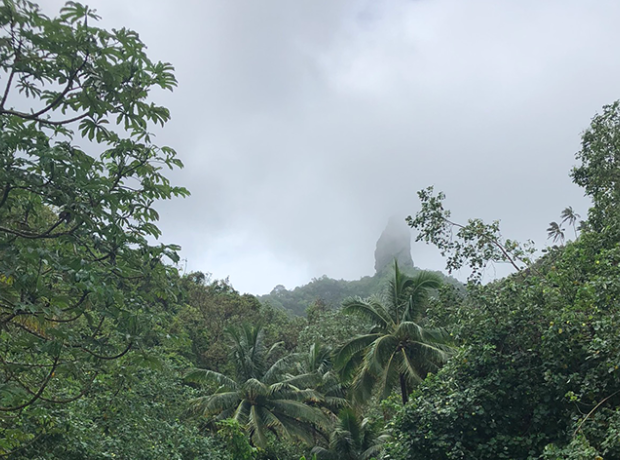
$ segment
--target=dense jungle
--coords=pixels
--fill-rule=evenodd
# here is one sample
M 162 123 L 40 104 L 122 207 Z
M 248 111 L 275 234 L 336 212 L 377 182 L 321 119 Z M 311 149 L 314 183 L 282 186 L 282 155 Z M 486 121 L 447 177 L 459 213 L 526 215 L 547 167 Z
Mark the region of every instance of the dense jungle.
M 226 460 L 374 459 L 571 460 L 620 459 L 620 103 L 611 101 L 585 126 L 575 168 L 566 173 L 592 202 L 584 217 L 568 206 L 549 227 L 548 246 L 537 251 L 531 244 L 503 238 L 499 222 L 453 221 L 442 192 L 429 187 L 419 191 L 412 215 L 395 219 L 420 241 L 435 245 L 446 259 L 446 274 L 414 266 L 408 244 L 377 242 L 375 274 L 353 282 L 322 277 L 291 290 L 278 285 L 270 294 L 259 297 L 238 292 L 230 281 L 180 269 L 179 246 L 159 243 L 157 202 L 186 197 L 190 191 L 173 184 L 166 174 L 182 166 L 182 153 L 156 143 L 150 128 L 165 125 L 171 114 L 152 97 L 177 85 L 171 64 L 150 60 L 138 35 L 130 30 L 97 28 L 97 15 L 86 6 L 69 1 L 55 17 L 45 16 L 36 5 L 24 0 L 3 0 L 0 13 L 0 457 L 15 460 L 127 459 Z M 481 275 L 490 264 L 507 264 L 513 273 L 483 284 Z M 472 273 L 465 284 L 448 275 L 463 268 Z

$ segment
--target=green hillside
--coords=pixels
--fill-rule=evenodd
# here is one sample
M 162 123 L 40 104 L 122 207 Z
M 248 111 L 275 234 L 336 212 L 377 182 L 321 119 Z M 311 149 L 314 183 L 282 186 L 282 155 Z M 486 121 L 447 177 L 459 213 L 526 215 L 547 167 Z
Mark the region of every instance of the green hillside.
M 309 283 L 290 290 L 281 285 L 276 286 L 269 294 L 258 296 L 260 301 L 273 307 L 283 309 L 297 315 L 304 315 L 307 308 L 316 302 L 320 302 L 331 308 L 338 308 L 347 297 L 358 297 L 365 298 L 383 291 L 392 275 L 392 269 L 387 268 L 372 276 L 365 276 L 358 280 L 337 280 L 324 276 L 312 279 Z M 456 286 L 460 289 L 464 289 L 463 284 L 451 277 L 446 276 L 438 272 L 447 284 Z M 409 267 L 402 271 L 412 276 L 420 272 L 421 268 Z

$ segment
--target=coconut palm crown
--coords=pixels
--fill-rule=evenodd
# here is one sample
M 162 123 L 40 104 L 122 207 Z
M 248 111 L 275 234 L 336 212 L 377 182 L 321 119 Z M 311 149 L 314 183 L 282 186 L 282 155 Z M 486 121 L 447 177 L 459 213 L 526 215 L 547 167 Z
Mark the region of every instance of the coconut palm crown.
M 320 409 L 306 404 L 307 401 L 318 401 L 322 399 L 321 395 L 310 389 L 300 389 L 286 382 L 286 372 L 299 357 L 295 353 L 276 360 L 274 355 L 280 344 L 276 344 L 270 348 L 265 347 L 263 329 L 259 326 L 245 325 L 239 328 L 231 328 L 227 332 L 232 342 L 231 357 L 236 369 L 234 379 L 217 372 L 205 369 L 195 369 L 186 376 L 186 381 L 220 385 L 215 393 L 194 399 L 191 403 L 193 409 L 205 416 L 219 420 L 233 418 L 247 429 L 251 441 L 255 446 L 266 447 L 268 433 L 272 433 L 277 438 L 293 438 L 312 444 L 314 435 L 320 432 L 320 428 L 327 424 L 327 419 Z
M 316 456 L 317 460 L 366 460 L 379 457 L 385 443 L 390 438 L 387 434 L 379 431 L 376 426 L 367 418 L 362 419 L 350 408 L 344 408 L 339 412 L 337 422 L 330 435 L 328 447 L 317 446 L 313 448 L 312 453 Z
M 555 222 L 550 222 L 549 226 L 547 230 L 548 236 L 549 239 L 553 239 L 554 243 L 558 241 L 563 242 L 565 238 L 564 230 L 561 225 L 554 221 Z
M 396 388 L 400 388 L 403 404 L 407 402 L 408 396 L 414 385 L 424 379 L 429 372 L 437 370 L 446 360 L 452 350 L 447 344 L 447 334 L 439 329 L 424 328 L 421 324 L 423 311 L 429 297 L 429 290 L 438 288 L 441 284 L 441 278 L 435 273 L 423 271 L 412 277 L 401 272 L 396 261 L 394 267 L 394 275 L 383 298 L 372 297 L 367 299 L 353 298 L 343 301 L 343 311 L 361 315 L 367 318 L 372 325 L 368 333 L 354 338 L 337 350 L 335 357 L 335 365 L 344 380 L 352 380 L 352 396 L 355 402 L 365 403 L 377 388 L 381 399 L 385 398 Z
M 346 397 L 346 388 L 341 382 L 339 376 L 333 368 L 332 356 L 333 356 L 332 348 L 323 344 L 313 343 L 307 352 L 298 354 L 299 358 L 294 367 L 292 372 L 287 376 L 286 383 L 300 389 L 305 388 L 309 388 L 313 389 L 321 395 L 322 399 L 317 402 L 311 404 L 319 406 L 336 415 L 340 409 L 348 404 Z

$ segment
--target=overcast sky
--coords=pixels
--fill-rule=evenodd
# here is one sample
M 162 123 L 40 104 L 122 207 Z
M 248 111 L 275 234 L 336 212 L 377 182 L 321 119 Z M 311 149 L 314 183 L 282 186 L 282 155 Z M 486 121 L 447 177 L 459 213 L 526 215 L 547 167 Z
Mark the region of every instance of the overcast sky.
M 585 216 L 588 201 L 568 177 L 584 129 L 601 106 L 620 98 L 620 1 L 524 0 L 515 1 L 470 0 L 368 1 L 330 0 L 211 0 L 92 0 L 87 3 L 98 10 L 104 27 L 127 27 L 138 31 L 152 58 L 173 63 L 180 86 L 171 94 L 156 94 L 156 101 L 171 108 L 173 118 L 156 141 L 175 148 L 186 167 L 171 176 L 176 184 L 186 186 L 193 196 L 159 205 L 164 241 L 179 243 L 189 271 L 198 270 L 229 278 L 236 289 L 260 295 L 279 283 L 291 288 L 324 274 L 336 278 L 354 279 L 373 273 L 375 243 L 391 215 L 406 217 L 419 209 L 416 191 L 429 185 L 446 192 L 455 219 L 464 221 L 468 218 L 501 219 L 505 237 L 532 239 L 542 248 L 547 244 L 545 229 L 568 204 Z M 444 262 L 433 248 L 414 243 L 412 250 L 415 265 L 440 270 Z M 41 0 L 44 5 L 60 4 L 59 0 Z

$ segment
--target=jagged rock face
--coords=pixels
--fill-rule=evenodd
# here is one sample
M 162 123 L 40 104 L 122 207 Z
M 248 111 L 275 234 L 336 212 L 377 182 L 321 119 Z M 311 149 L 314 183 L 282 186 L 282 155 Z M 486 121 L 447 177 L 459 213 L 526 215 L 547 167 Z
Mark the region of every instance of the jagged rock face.
M 413 261 L 411 255 L 411 235 L 409 229 L 404 220 L 396 217 L 392 217 L 376 244 L 375 257 L 375 270 L 377 273 L 381 271 L 388 265 L 392 265 L 395 259 L 398 261 L 399 267 L 413 267 Z

